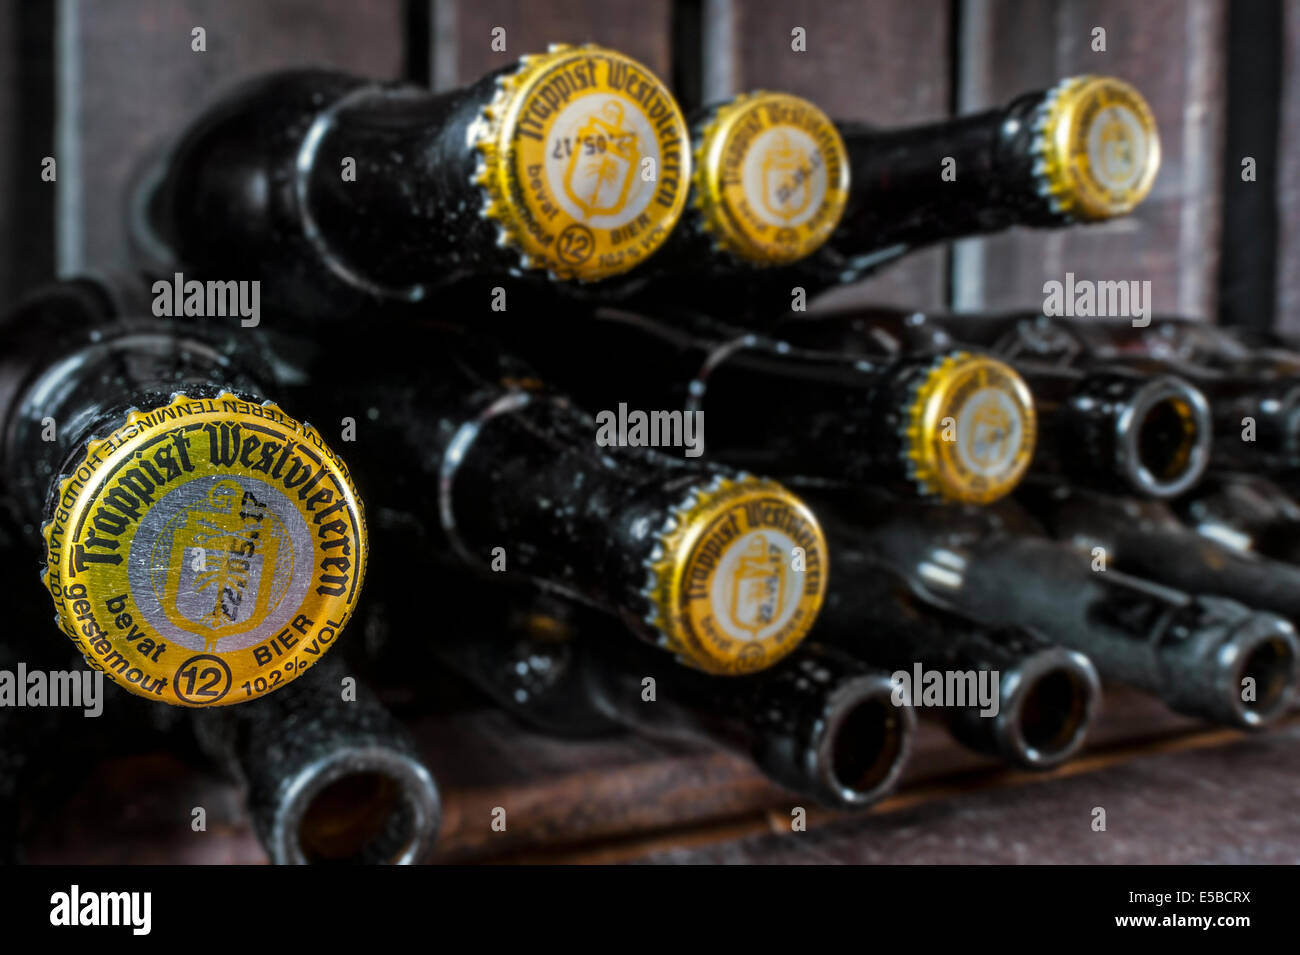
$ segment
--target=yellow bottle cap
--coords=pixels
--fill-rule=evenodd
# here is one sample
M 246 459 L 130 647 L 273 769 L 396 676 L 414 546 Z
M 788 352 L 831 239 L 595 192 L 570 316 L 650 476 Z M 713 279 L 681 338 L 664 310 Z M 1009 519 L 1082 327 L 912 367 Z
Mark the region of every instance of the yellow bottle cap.
M 814 514 L 794 495 L 776 482 L 743 476 L 734 480 L 719 478 L 694 490 L 672 516 L 648 565 L 649 577 L 644 595 L 652 608 L 646 622 L 659 632 L 662 645 L 699 670 L 722 675 L 743 675 L 767 668 L 791 652 L 807 634 L 817 616 L 826 592 L 828 564 L 826 541 Z
M 1007 495 L 1017 486 L 1031 463 L 1036 440 L 1037 424 L 1032 395 L 1024 380 L 1008 365 L 987 356 L 958 352 L 938 358 L 916 389 L 906 417 L 904 445 L 912 476 L 922 493 L 955 502 L 988 503 Z
M 519 70 L 498 80 L 498 90 L 473 135 L 482 159 L 475 179 L 488 193 L 484 213 L 500 226 L 502 243 L 519 251 L 524 269 L 546 269 L 557 279 L 597 280 L 620 274 L 640 264 L 662 245 L 680 218 L 689 192 L 690 170 L 689 137 L 685 119 L 667 87 L 643 65 L 619 53 L 590 45 L 552 47 L 547 53 L 523 57 Z
M 1054 210 L 1081 220 L 1101 220 L 1130 213 L 1149 194 L 1160 164 L 1160 144 L 1155 120 L 1147 103 L 1134 87 L 1113 77 L 1084 76 L 1066 79 L 1048 94 L 1036 120 L 1037 173 L 1042 193 L 1053 203 Z
M 192 707 L 228 705 L 258 698 L 294 680 L 335 645 L 359 595 L 368 551 L 364 514 L 347 469 L 315 432 L 270 403 L 256 404 L 224 392 L 210 399 L 176 395 L 164 406 L 132 413 L 109 436 L 90 441 L 78 465 L 64 476 L 44 530 L 47 552 L 45 583 L 54 599 L 60 624 L 96 670 L 127 690 L 153 700 Z
M 741 96 L 718 108 L 701 133 L 695 155 L 694 198 L 704 228 L 721 248 L 752 264 L 762 266 L 792 263 L 816 251 L 837 227 L 848 199 L 849 171 L 846 148 L 835 124 L 810 102 L 789 94 L 757 92 Z

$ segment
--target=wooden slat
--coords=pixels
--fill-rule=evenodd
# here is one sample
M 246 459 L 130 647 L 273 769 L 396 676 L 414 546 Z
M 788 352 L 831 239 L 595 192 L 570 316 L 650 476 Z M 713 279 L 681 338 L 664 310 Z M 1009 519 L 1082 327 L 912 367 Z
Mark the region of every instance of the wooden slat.
M 261 0 L 255 3 L 231 3 L 224 0 L 119 0 L 110 4 L 61 0 L 59 5 L 60 97 L 60 268 L 64 273 L 126 264 L 125 187 L 148 153 L 223 91 L 250 75 L 290 66 L 329 67 L 382 78 L 397 77 L 402 67 L 404 21 L 402 0 Z M 197 26 L 206 29 L 206 52 L 191 51 L 191 30 Z
M 21 128 L 21 93 L 19 83 L 21 41 L 19 23 L 20 8 L 18 0 L 0 0 L 0 180 L 9 183 L 26 182 L 26 190 L 12 188 L 0 191 L 0 302 L 7 303 L 16 291 L 16 280 L 11 263 L 15 254 L 18 237 L 16 226 L 18 220 L 14 206 L 17 197 L 23 191 L 35 189 L 39 180 L 39 170 L 28 178 L 22 176 L 26 162 L 15 142 Z
M 54 210 L 56 184 L 41 180 L 43 157 L 53 155 L 53 107 L 52 16 L 46 5 L 25 3 L 20 0 L 0 0 L 0 181 L 7 185 L 0 193 L 0 308 L 8 305 L 18 294 L 52 277 L 54 254 Z
M 705 844 L 788 823 L 792 807 L 805 806 L 813 827 L 837 824 L 849 815 L 820 809 L 773 786 L 742 758 L 709 747 L 618 736 L 595 740 L 559 740 L 530 731 L 496 709 L 416 718 L 410 724 L 443 795 L 444 818 L 435 861 L 621 861 L 658 849 Z M 30 856 L 36 862 L 259 861 L 264 858 L 252 835 L 235 786 L 161 753 L 106 764 L 70 796 L 66 810 L 41 813 Z M 955 745 L 936 724 L 923 720 L 900 791 L 873 809 L 873 816 L 894 816 L 933 802 L 943 803 L 978 789 L 1015 789 L 1045 777 L 1008 769 Z M 1172 714 L 1148 697 L 1123 689 L 1110 690 L 1084 756 L 1055 775 L 1095 771 L 1132 757 L 1133 745 L 1222 733 Z M 189 829 L 190 809 L 201 805 L 208 810 L 209 830 L 197 835 Z M 78 808 L 92 804 L 119 806 L 120 814 L 108 820 Z M 506 809 L 506 831 L 490 828 L 495 807 Z M 139 845 L 147 825 L 151 848 Z
M 951 78 L 949 58 L 951 5 L 945 0 L 878 0 L 866 5 L 857 0 L 828 0 L 814 4 L 790 4 L 775 0 L 717 0 L 705 3 L 705 100 L 714 101 L 754 88 L 788 91 L 812 100 L 831 116 L 886 125 L 913 124 L 943 118 L 949 114 Z M 832 308 L 870 302 L 922 307 L 942 306 L 946 295 L 947 251 L 940 248 L 916 254 L 865 283 L 825 295 L 815 308 Z M 807 52 L 792 51 L 792 30 L 799 26 L 806 31 Z
M 544 51 L 549 44 L 591 42 L 617 49 L 638 60 L 667 81 L 671 66 L 671 0 L 649 0 L 616 7 L 604 0 L 554 0 L 545 4 L 523 0 L 433 0 L 433 85 L 441 89 L 463 85 L 492 70 L 510 64 L 523 55 Z M 505 30 L 506 50 L 492 50 L 493 29 L 499 27 Z
M 1300 270 L 1294 265 L 1300 258 L 1300 135 L 1300 4 L 1288 2 L 1283 4 L 1284 34 L 1282 97 L 1279 120 L 1280 126 L 1278 148 L 1278 215 L 1279 239 L 1277 255 L 1278 275 L 1276 324 L 1280 330 L 1292 336 L 1300 335 Z
M 1109 73 L 1134 83 L 1151 105 L 1159 127 L 1164 162 L 1151 195 L 1134 216 L 1091 228 L 1043 233 L 1020 231 L 967 243 L 957 252 L 954 278 L 955 304 L 961 309 L 1041 308 L 1043 282 L 1074 272 L 1077 278 L 1151 280 L 1155 311 L 1205 318 L 1215 314 L 1224 86 L 1223 35 L 1225 5 L 1221 0 L 1066 0 L 1054 4 L 991 0 L 967 0 L 963 7 L 964 30 L 961 105 L 966 111 L 1006 103 L 1023 91 L 1045 88 L 1060 78 L 1081 73 Z M 1107 52 L 1091 51 L 1093 27 L 1106 28 Z
M 837 863 L 860 864 L 1276 864 L 1300 864 L 1300 820 L 1295 811 L 1295 795 L 1300 782 L 1300 727 L 1295 724 L 1274 734 L 1244 741 L 1227 732 L 1189 741 L 1167 752 L 1110 766 L 1088 775 L 1063 776 L 1037 785 L 970 792 L 947 801 L 930 801 L 890 815 L 878 815 L 794 833 L 771 826 L 775 832 L 693 848 L 665 848 L 647 854 L 642 861 L 674 864 Z M 1094 806 L 1106 810 L 1106 831 L 1092 829 Z

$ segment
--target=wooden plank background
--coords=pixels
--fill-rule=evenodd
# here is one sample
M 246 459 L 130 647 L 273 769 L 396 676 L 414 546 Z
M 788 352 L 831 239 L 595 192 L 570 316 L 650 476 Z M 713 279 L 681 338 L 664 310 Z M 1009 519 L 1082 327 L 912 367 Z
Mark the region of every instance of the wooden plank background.
M 1145 861 L 1294 861 L 1294 785 L 1254 804 L 1232 798 L 1233 786 L 1254 799 L 1268 786 L 1300 778 L 1300 716 L 1255 739 L 1172 714 L 1147 695 L 1112 687 L 1082 756 L 1047 774 L 1016 771 L 953 745 L 937 724 L 922 719 L 900 790 L 862 814 L 823 810 L 772 785 L 739 756 L 703 746 L 622 736 L 583 741 L 545 738 L 495 709 L 408 719 L 442 794 L 443 819 L 434 862 L 794 861 L 788 855 L 833 848 L 843 862 L 1020 862 Z M 166 752 L 155 750 L 104 763 L 86 778 L 48 794 L 48 805 L 60 807 L 33 820 L 29 859 L 36 863 L 255 863 L 267 861 L 251 830 L 238 785 Z M 1111 815 L 1109 837 L 1090 831 L 1090 809 L 1101 803 Z M 793 807 L 807 808 L 809 831 L 792 838 L 789 823 Z M 1224 839 L 1223 827 L 1244 815 L 1260 822 Z M 1148 767 L 1164 754 L 1179 754 L 1175 774 Z M 190 807 L 207 809 L 207 831 L 192 831 Z M 1142 832 L 1154 811 L 1166 818 L 1160 834 Z M 495 808 L 506 809 L 506 830 L 491 827 Z M 1068 818 L 1076 824 L 1063 840 L 1059 824 Z M 92 807 L 115 805 L 111 820 Z
M 869 4 L 846 2 L 792 4 L 778 0 L 719 0 L 705 4 L 704 99 L 712 103 L 751 89 L 785 90 L 813 100 L 832 117 L 889 125 L 935 121 L 951 114 L 951 4 L 945 0 L 891 0 Z M 920 307 L 938 307 L 946 303 L 948 251 L 942 248 L 918 253 L 862 285 L 833 292 L 817 305 L 827 307 L 873 302 Z M 806 52 L 793 52 L 791 38 L 794 27 L 805 28 Z
M 397 78 L 403 70 L 404 6 L 399 0 L 274 0 L 270 2 L 230 2 L 226 0 L 126 0 L 112 3 L 60 0 L 57 6 L 58 103 L 57 136 L 60 164 L 58 226 L 58 267 L 61 274 L 124 266 L 129 262 L 125 222 L 128 182 L 185 119 L 244 78 L 281 67 L 324 66 L 386 78 Z M 206 52 L 193 51 L 190 32 L 198 26 L 206 30 Z
M 1043 283 L 1072 271 L 1079 279 L 1150 280 L 1156 311 L 1200 318 L 1212 317 L 1215 307 L 1224 61 L 1224 2 L 1220 0 L 1065 0 L 1056 4 L 1012 0 L 969 0 L 964 6 L 962 112 L 1008 102 L 1022 90 L 1046 88 L 1062 77 L 1086 73 L 1110 73 L 1135 84 L 1151 105 L 1160 133 L 1163 163 L 1150 197 L 1132 216 L 1088 228 L 1040 233 L 1022 230 L 961 245 L 954 257 L 954 301 L 961 309 L 1041 308 Z M 1106 52 L 1092 51 L 1092 32 L 1097 26 L 1106 30 Z
M 46 5 L 0 0 L 0 182 L 5 185 L 0 191 L 0 303 L 6 303 L 53 274 L 55 233 L 54 209 L 57 184 L 41 180 L 43 158 L 54 155 L 54 64 L 52 31 L 54 19 Z
M 1284 4 L 1284 28 L 1282 100 L 1278 146 L 1278 205 L 1277 304 L 1276 327 L 1294 336 L 1300 335 L 1300 270 L 1296 264 L 1300 259 L 1300 2 L 1291 1 Z
M 618 49 L 642 62 L 660 76 L 669 76 L 671 64 L 671 3 L 667 0 L 640 0 L 630 7 L 612 4 L 605 0 L 554 0 L 550 3 L 525 0 L 477 0 L 468 3 L 455 0 L 432 0 L 432 85 L 439 90 L 463 85 L 492 70 L 507 65 L 526 53 L 542 51 L 551 43 L 595 43 Z M 505 51 L 492 50 L 493 30 L 499 27 L 505 31 Z

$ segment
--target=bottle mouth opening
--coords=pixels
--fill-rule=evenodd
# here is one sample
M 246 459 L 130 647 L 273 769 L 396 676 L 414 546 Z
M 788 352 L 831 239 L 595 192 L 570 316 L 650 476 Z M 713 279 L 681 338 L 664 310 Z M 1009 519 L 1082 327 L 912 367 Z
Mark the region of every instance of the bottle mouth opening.
M 301 774 L 277 821 L 279 838 L 273 840 L 273 859 L 276 863 L 377 865 L 409 864 L 423 860 L 431 850 L 437 833 L 440 813 L 437 790 L 425 768 L 401 753 L 372 750 L 314 764 Z
M 1287 711 L 1295 694 L 1300 661 L 1297 657 L 1295 641 L 1278 636 L 1266 638 L 1242 648 L 1239 660 L 1234 672 L 1232 691 L 1238 703 L 1242 722 L 1249 727 L 1263 726 Z
M 1027 768 L 1046 769 L 1061 764 L 1075 754 L 1082 745 L 1093 718 L 1100 691 L 1098 676 L 1087 659 L 1069 651 L 1051 651 L 1048 658 L 1020 673 L 1008 700 L 1006 741 L 1012 761 Z
M 1200 391 L 1185 383 L 1169 379 L 1148 383 L 1138 394 L 1130 413 L 1121 424 L 1122 444 L 1127 461 L 1130 481 L 1138 491 L 1151 496 L 1166 498 L 1175 496 L 1190 488 L 1200 479 L 1207 466 L 1212 435 L 1208 404 Z
M 837 804 L 848 807 L 859 807 L 875 801 L 892 789 L 905 763 L 910 747 L 915 718 L 908 708 L 895 706 L 892 701 L 892 687 L 886 678 L 882 683 L 874 682 L 841 705 L 830 721 L 822 749 L 824 763 Z

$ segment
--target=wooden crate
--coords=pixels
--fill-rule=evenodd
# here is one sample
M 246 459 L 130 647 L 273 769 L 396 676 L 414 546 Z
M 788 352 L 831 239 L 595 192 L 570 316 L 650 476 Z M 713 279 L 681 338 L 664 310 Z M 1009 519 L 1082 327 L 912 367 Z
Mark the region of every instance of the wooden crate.
M 809 95 L 833 115 L 887 124 L 929 120 L 995 105 L 1072 72 L 1108 72 L 1135 81 L 1151 102 L 1161 128 L 1165 161 L 1153 195 L 1136 216 L 1100 227 L 1057 234 L 1014 233 L 927 251 L 862 285 L 832 293 L 824 304 L 875 302 L 968 308 L 1037 307 L 1044 280 L 1064 274 L 1151 279 L 1157 309 L 1213 320 L 1219 311 L 1219 266 L 1222 244 L 1259 242 L 1258 235 L 1223 235 L 1223 178 L 1241 159 L 1227 140 L 1227 0 L 837 0 L 792 4 L 769 0 L 649 0 L 628 6 L 593 0 L 116 0 L 112 3 L 0 1 L 0 176 L 11 186 L 0 194 L 0 302 L 55 276 L 126 265 L 127 184 L 171 131 L 240 78 L 279 67 L 309 64 L 451 88 L 545 43 L 595 41 L 624 49 L 674 81 L 687 107 L 757 86 Z M 440 860 L 727 861 L 1295 861 L 1295 820 L 1270 792 L 1296 789 L 1295 725 L 1244 745 L 1237 734 L 1203 729 L 1132 693 L 1114 692 L 1087 756 L 1044 778 L 1012 772 L 965 753 L 927 725 L 903 789 L 860 821 L 814 811 L 812 832 L 796 840 L 787 830 L 791 801 L 738 758 L 708 749 L 661 745 L 631 737 L 579 744 L 538 737 L 492 709 L 425 718 L 416 728 L 447 799 Z M 233 787 L 161 752 L 109 764 L 38 829 L 37 861 L 262 861 Z M 1300 129 L 1300 2 L 1281 6 L 1278 155 L 1260 155 L 1276 185 L 1277 260 L 1289 262 L 1300 235 L 1300 160 L 1289 146 Z M 1279 266 L 1275 299 L 1279 325 L 1299 329 L 1300 275 Z M 1086 815 L 1095 804 L 1115 805 L 1128 840 L 1091 833 Z M 122 805 L 109 832 L 87 828 L 88 806 Z M 208 806 L 211 825 L 202 837 L 189 831 L 189 807 Z M 1246 830 L 1214 849 L 1215 817 Z M 487 814 L 499 804 L 512 820 L 503 834 L 489 829 Z M 41 182 L 41 159 L 57 158 L 58 182 Z M 506 29 L 507 52 L 491 50 L 491 32 Z M 806 31 L 807 53 L 790 49 L 794 28 Z M 206 52 L 191 49 L 194 28 L 206 30 Z M 1106 30 L 1106 52 L 1091 48 L 1097 27 Z M 1063 813 L 1079 826 L 1061 830 Z

